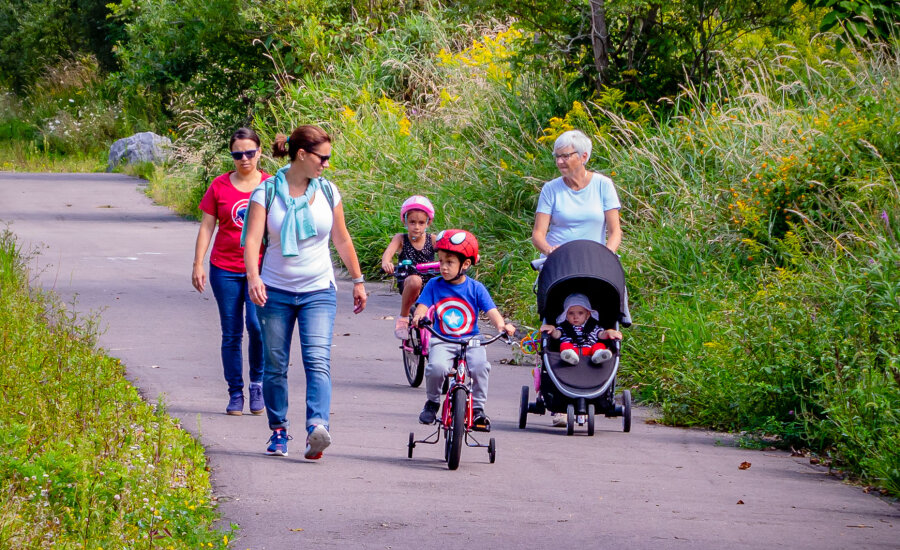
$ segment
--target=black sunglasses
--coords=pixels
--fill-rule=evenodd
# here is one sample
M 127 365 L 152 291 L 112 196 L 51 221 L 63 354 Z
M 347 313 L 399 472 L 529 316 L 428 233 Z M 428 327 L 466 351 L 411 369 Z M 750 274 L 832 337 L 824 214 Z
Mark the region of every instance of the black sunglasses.
M 331 157 L 331 155 L 321 155 L 313 151 L 308 151 L 306 152 L 315 156 L 319 159 L 321 165 L 324 165 Z
M 232 158 L 235 160 L 240 160 L 244 158 L 250 159 L 254 157 L 259 150 L 260 149 L 252 149 L 254 150 L 240 151 L 234 151 L 230 153 Z

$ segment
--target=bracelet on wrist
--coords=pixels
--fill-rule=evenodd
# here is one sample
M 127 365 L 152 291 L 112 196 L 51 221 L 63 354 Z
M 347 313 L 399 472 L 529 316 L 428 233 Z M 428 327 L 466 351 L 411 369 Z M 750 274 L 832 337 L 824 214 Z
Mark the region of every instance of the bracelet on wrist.
M 352 278 L 351 281 L 354 284 L 360 284 L 364 283 L 365 280 L 363 276 L 358 276 L 360 277 Z

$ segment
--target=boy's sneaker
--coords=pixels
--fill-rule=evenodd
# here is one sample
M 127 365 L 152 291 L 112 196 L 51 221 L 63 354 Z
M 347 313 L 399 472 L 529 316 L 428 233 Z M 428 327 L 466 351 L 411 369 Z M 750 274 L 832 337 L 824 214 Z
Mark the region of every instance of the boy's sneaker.
M 425 405 L 419 416 L 419 422 L 423 424 L 433 424 L 436 420 L 436 415 L 440 408 L 440 404 L 438 402 L 434 402 L 427 400 Z
M 242 412 L 244 404 L 244 398 L 242 392 L 231 393 L 230 397 L 229 402 L 226 408 L 226 414 L 238 416 L 242 415 Z
M 577 353 L 572 349 L 566 349 L 560 352 L 560 359 L 565 362 L 574 365 L 579 362 L 579 358 Z
M 273 431 L 273 433 L 269 440 L 269 445 L 266 451 L 266 455 L 288 456 L 288 441 L 292 439 L 292 437 L 288 435 L 284 428 L 280 428 Z
M 490 418 L 486 415 L 482 409 L 473 409 L 473 420 L 472 429 L 476 431 L 487 432 L 491 432 L 491 425 Z
M 404 317 L 398 317 L 395 324 L 395 328 L 394 333 L 396 338 L 402 340 L 406 340 L 408 337 L 408 332 L 409 322 L 408 318 Z
M 596 364 L 604 362 L 612 358 L 612 352 L 608 349 L 599 349 L 592 354 L 591 361 Z
M 316 460 L 321 458 L 324 450 L 330 445 L 332 441 L 331 437 L 324 425 L 317 425 L 308 436 L 306 450 L 304 455 L 306 459 Z
M 265 410 L 265 408 L 261 384 L 257 384 L 251 383 L 249 391 L 249 404 L 250 412 L 254 415 L 261 415 Z

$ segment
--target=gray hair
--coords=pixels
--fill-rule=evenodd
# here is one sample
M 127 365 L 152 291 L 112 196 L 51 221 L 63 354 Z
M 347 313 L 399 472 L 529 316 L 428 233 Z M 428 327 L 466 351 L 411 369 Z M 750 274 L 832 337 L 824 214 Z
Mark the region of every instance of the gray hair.
M 592 150 L 592 143 L 589 137 L 579 130 L 570 130 L 561 134 L 556 140 L 554 144 L 554 152 L 567 147 L 571 146 L 580 156 L 587 152 L 586 163 L 590 158 Z

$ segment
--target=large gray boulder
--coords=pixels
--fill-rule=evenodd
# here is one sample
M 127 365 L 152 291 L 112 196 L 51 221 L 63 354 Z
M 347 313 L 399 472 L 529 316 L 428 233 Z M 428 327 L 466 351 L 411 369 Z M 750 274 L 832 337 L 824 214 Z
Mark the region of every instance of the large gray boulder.
M 141 132 L 114 142 L 109 151 L 107 171 L 111 171 L 123 162 L 130 164 L 142 162 L 158 163 L 167 160 L 171 154 L 172 143 L 170 139 L 151 132 Z

